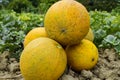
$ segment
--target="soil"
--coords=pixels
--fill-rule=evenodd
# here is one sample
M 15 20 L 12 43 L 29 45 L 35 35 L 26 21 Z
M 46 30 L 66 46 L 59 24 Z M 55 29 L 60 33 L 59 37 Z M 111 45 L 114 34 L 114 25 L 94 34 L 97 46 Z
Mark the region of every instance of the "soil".
M 99 49 L 99 58 L 98 62 L 94 68 L 90 70 L 83 70 L 80 72 L 75 72 L 71 69 L 66 68 L 65 73 L 58 79 L 61 80 L 120 80 L 120 56 L 117 54 L 116 53 L 114 50 L 115 49 L 108 49 L 102 50 L 104 49 Z M 6 51 L 0 55 L 0 80 L 24 80 L 20 72 L 19 66 L 19 62 L 14 58 L 10 58 L 9 55 L 10 53 Z

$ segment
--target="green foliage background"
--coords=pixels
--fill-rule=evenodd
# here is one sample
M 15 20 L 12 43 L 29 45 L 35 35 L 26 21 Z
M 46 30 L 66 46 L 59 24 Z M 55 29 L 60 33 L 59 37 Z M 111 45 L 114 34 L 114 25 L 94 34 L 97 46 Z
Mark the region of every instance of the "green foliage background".
M 1 10 L 0 13 L 0 34 L 1 32 L 0 37 L 0 52 L 6 51 L 6 50 L 10 52 L 11 53 L 11 57 L 14 57 L 19 58 L 20 55 L 22 50 L 23 50 L 23 41 L 25 36 L 28 32 L 29 31 L 34 28 L 36 27 L 43 26 L 43 19 L 44 15 L 35 14 L 31 13 L 16 13 L 15 11 L 11 10 Z
M 21 12 L 25 11 L 26 12 L 45 13 L 50 6 L 57 1 L 60 1 L 58 0 L 2 0 L 2 2 L 0 2 L 0 8 L 3 8 L 12 9 L 17 12 Z M 117 8 L 115 7 L 120 6 L 120 0 L 76 0 L 78 1 L 84 5 L 89 11 L 91 10 L 95 10 L 95 9 L 100 10 L 104 11 L 102 10 L 110 11 L 114 8 Z
M 97 47 L 102 48 L 114 48 L 117 52 L 118 53 L 120 54 L 120 13 L 116 13 L 119 11 L 116 10 L 114 10 L 110 13 L 109 13 L 106 11 L 90 11 L 91 19 L 91 27 L 94 32 L 95 37 L 94 42 L 97 46 Z

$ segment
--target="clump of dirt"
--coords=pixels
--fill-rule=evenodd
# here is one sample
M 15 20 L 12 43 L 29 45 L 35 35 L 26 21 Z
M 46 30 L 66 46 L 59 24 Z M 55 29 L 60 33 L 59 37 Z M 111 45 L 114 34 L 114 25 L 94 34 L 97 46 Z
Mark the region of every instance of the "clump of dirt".
M 120 80 L 120 57 L 119 55 L 115 53 L 114 49 L 104 49 L 106 50 L 99 49 L 99 58 L 98 62 L 94 68 L 90 70 L 83 70 L 80 72 L 76 72 L 69 68 L 66 68 L 66 70 L 64 74 L 58 79 L 61 80 Z M 0 55 L 0 80 L 24 80 L 20 72 L 19 66 L 19 62 L 14 58 L 10 58 L 9 56 L 9 52 L 6 51 Z
M 23 80 L 22 76 L 20 72 L 19 66 L 19 62 L 16 62 L 18 61 L 14 58 L 10 58 L 9 55 L 11 54 L 7 51 L 4 51 L 0 56 L 0 80 Z

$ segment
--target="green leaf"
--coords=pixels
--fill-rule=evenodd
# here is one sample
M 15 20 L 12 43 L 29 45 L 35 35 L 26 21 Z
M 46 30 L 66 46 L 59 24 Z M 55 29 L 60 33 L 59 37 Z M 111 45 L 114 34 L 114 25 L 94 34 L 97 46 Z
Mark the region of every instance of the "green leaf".
M 119 45 L 115 46 L 114 50 L 115 49 L 117 53 L 119 53 L 120 56 L 120 45 Z
M 120 32 L 116 32 L 115 34 L 119 39 L 120 37 Z
M 23 41 L 26 34 L 32 29 L 36 27 L 40 27 L 38 25 L 42 24 L 44 15 L 40 14 L 26 13 L 17 13 L 13 11 L 7 10 L 0 10 L 0 52 L 7 50 L 11 52 L 11 56 L 14 56 L 14 54 L 17 59 L 21 53 L 21 52 L 23 49 Z
M 108 35 L 108 36 L 104 38 L 105 41 L 113 45 L 118 45 L 120 42 L 116 39 L 118 38 L 112 35 Z

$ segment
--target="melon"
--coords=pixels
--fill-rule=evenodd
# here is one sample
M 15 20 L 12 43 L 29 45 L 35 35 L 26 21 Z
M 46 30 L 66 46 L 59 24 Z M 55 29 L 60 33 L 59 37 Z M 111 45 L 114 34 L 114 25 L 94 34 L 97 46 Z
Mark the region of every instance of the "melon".
M 41 37 L 42 38 L 38 38 L 33 40 L 26 46 L 22 52 L 22 53 L 20 57 L 20 70 L 25 80 L 58 80 L 59 77 L 63 74 L 66 67 L 67 61 L 66 55 L 65 51 L 59 43 L 54 40 L 53 40 L 49 38 Z
M 33 29 L 29 31 L 25 37 L 23 44 L 24 44 L 24 47 L 28 45 L 27 44 L 31 42 L 33 40 L 37 38 L 43 37 L 47 37 L 47 34 L 44 27 L 36 27 L 38 28 L 33 28 Z
M 93 42 L 94 40 L 94 36 L 93 32 L 91 28 L 89 28 L 89 30 L 86 36 L 85 35 L 85 39 L 87 39 Z
M 66 51 L 67 56 L 68 64 L 72 69 L 79 72 L 80 71 L 85 69 L 88 70 L 93 68 L 96 64 L 98 60 L 99 55 L 97 47 L 94 45 L 94 43 L 89 40 L 85 39 L 83 39 L 80 43 L 80 44 L 75 45 L 71 46 L 67 46 Z
M 86 8 L 80 3 L 74 0 L 61 0 L 57 2 L 52 5 L 48 10 L 45 16 L 44 24 L 46 32 L 50 38 L 54 39 L 55 40 L 61 44 L 65 46 L 68 45 L 72 45 L 80 43 L 80 42 L 87 34 L 89 29 L 90 23 L 90 17 L 88 12 Z

